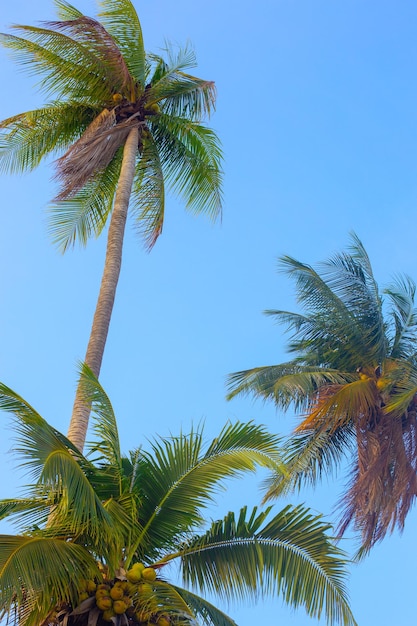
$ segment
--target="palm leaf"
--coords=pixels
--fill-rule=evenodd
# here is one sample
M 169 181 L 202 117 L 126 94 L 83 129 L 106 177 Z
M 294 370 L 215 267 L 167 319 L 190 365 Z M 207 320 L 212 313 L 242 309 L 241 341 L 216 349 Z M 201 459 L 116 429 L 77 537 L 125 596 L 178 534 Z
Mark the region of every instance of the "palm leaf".
M 222 173 L 220 168 L 221 156 L 221 150 L 215 133 L 209 129 L 191 121 L 185 118 L 174 118 L 162 114 L 155 117 L 150 123 L 153 136 L 160 152 L 160 159 L 163 164 L 165 176 L 173 190 L 184 197 L 187 208 L 197 213 L 201 212 L 206 213 L 214 219 L 218 216 L 221 210 L 221 189 Z
M 0 127 L 3 131 L 0 141 L 0 164 L 3 171 L 16 173 L 37 167 L 44 156 L 66 148 L 79 137 L 97 113 L 92 107 L 75 102 L 61 102 L 57 101 L 40 109 L 29 111 L 12 117 L 2 121 Z
M 172 586 L 184 600 L 194 613 L 199 621 L 200 620 L 207 626 L 236 626 L 236 622 L 222 611 L 202 597 L 197 595 L 186 589 L 176 586 Z
M 72 197 L 55 203 L 50 209 L 49 231 L 52 235 L 53 241 L 63 253 L 77 241 L 85 246 L 89 238 L 93 235 L 97 237 L 101 234 L 112 208 L 122 159 L 122 150 L 119 150 L 106 168 L 96 174 Z
M 142 484 L 142 505 L 141 514 L 146 522 L 137 540 L 137 545 L 148 546 L 157 554 L 161 547 L 166 548 L 172 537 L 174 546 L 177 542 L 176 537 L 189 530 L 193 524 L 200 524 L 202 520 L 201 509 L 212 501 L 213 496 L 221 487 L 225 479 L 238 476 L 247 471 L 254 471 L 258 465 L 279 471 L 283 467 L 280 462 L 277 438 L 268 434 L 263 428 L 250 424 L 227 425 L 209 447 L 205 454 L 202 450 L 202 431 L 193 431 L 187 436 L 183 435 L 153 443 L 150 453 L 143 452 L 143 464 L 141 468 Z M 128 564 L 133 555 L 136 546 L 127 558 Z
M 184 581 L 205 592 L 214 593 L 227 600 L 236 599 L 260 598 L 267 594 L 281 594 L 288 604 L 295 607 L 304 606 L 310 616 L 320 617 L 323 610 L 329 623 L 356 624 L 348 605 L 343 570 L 340 566 L 343 553 L 332 545 L 326 533 L 330 527 L 322 522 L 320 516 L 313 516 L 302 506 L 294 507 L 288 506 L 260 529 L 256 507 L 252 512 L 250 518 L 246 519 L 246 509 L 242 509 L 237 520 L 231 512 L 222 520 L 214 523 L 203 537 L 195 539 L 182 553 L 182 566 Z
M 93 578 L 99 574 L 95 560 L 84 548 L 62 540 L 38 537 L 0 535 L 0 611 L 7 615 L 16 604 L 18 608 L 19 622 L 28 626 L 36 626 L 59 602 L 66 601 L 76 603 L 77 587 L 85 576 Z
M 112 80 L 105 62 L 100 60 L 84 46 L 63 34 L 50 29 L 29 26 L 19 25 L 14 27 L 17 31 L 21 31 L 26 37 L 20 37 L 8 34 L 0 34 L 0 42 L 11 51 L 16 60 L 33 74 L 37 74 L 43 77 L 40 83 L 40 88 L 48 94 L 58 94 L 60 98 L 87 102 L 91 105 L 95 105 L 111 98 L 113 87 Z
M 131 74 L 144 88 L 145 82 L 146 60 L 141 25 L 136 11 L 130 0 L 107 0 L 104 2 L 100 2 L 101 9 L 99 16 L 103 24 L 116 41 Z
M 159 153 L 156 145 L 149 132 L 143 139 L 143 146 L 142 153 L 136 167 L 136 172 L 132 192 L 132 209 L 135 219 L 135 224 L 139 233 L 145 244 L 147 250 L 151 250 L 162 231 L 164 219 L 165 201 L 165 195 L 163 171 Z

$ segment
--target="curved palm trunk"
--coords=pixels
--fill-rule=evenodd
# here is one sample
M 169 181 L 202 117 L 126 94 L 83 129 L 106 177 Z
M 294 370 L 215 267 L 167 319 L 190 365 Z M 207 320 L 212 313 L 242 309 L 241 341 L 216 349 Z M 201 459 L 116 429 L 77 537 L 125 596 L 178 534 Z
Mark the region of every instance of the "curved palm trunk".
M 134 126 L 130 131 L 125 143 L 122 163 L 108 235 L 106 254 L 103 274 L 91 331 L 85 358 L 85 362 L 97 377 L 99 376 L 105 346 L 121 267 L 124 234 L 128 208 L 135 171 L 135 164 L 138 147 L 138 127 Z M 90 405 L 84 401 L 81 387 L 79 382 L 76 392 L 72 415 L 67 436 L 74 445 L 82 451 L 84 446 L 90 413 Z

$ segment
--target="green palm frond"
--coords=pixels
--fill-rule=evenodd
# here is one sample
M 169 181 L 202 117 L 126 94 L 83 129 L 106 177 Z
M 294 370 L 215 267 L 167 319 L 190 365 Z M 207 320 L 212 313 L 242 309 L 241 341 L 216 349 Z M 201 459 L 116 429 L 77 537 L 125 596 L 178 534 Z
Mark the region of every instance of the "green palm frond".
M 85 365 L 80 372 L 84 397 L 92 407 L 97 423 L 94 431 L 97 441 L 90 446 L 94 460 L 89 461 L 63 436 L 46 423 L 23 399 L 3 385 L 0 389 L 0 408 L 16 415 L 16 428 L 20 446 L 17 450 L 31 470 L 36 482 L 27 487 L 28 498 L 0 501 L 0 518 L 16 518 L 23 527 L 24 536 L 0 536 L 0 615 L 15 611 L 22 626 L 35 626 L 53 618 L 53 611 L 61 611 L 70 626 L 96 624 L 103 614 L 84 579 L 91 578 L 112 585 L 124 578 L 127 569 L 140 562 L 150 565 L 153 578 L 145 578 L 125 589 L 134 608 L 129 618 L 135 624 L 146 622 L 155 623 L 166 614 L 174 624 L 188 625 L 199 619 L 208 626 L 236 626 L 229 617 L 193 592 L 172 585 L 165 577 L 169 562 L 177 560 L 181 563 L 185 583 L 226 599 L 260 599 L 265 594 L 279 594 L 293 606 L 304 606 L 309 614 L 317 616 L 322 612 L 332 621 L 347 626 L 354 623 L 346 603 L 344 588 L 345 558 L 328 537 L 329 527 L 300 507 L 288 507 L 270 520 L 272 507 L 263 511 L 242 509 L 236 518 L 231 512 L 222 520 L 212 523 L 202 536 L 195 535 L 207 526 L 203 512 L 227 479 L 240 476 L 262 465 L 276 474 L 286 469 L 282 466 L 278 438 L 252 423 L 227 424 L 211 442 L 205 444 L 201 427 L 179 436 L 155 440 L 147 452 L 137 448 L 127 457 L 121 456 L 116 422 L 110 401 L 91 371 Z
M 132 78 L 123 56 L 114 39 L 98 21 L 92 18 L 83 15 L 77 18 L 69 20 L 48 22 L 47 25 L 55 31 L 68 32 L 71 39 L 79 43 L 104 63 L 106 67 L 106 76 L 114 91 L 130 94 L 132 93 Z
M 57 13 L 59 19 L 64 20 L 70 20 L 79 18 L 83 14 L 79 10 L 64 0 L 53 0 Z
M 34 169 L 44 157 L 66 148 L 79 137 L 88 124 L 88 120 L 93 118 L 97 113 L 92 107 L 74 102 L 61 102 L 57 101 L 40 109 L 29 111 L 4 120 L 0 123 L 0 127 L 3 131 L 0 138 L 0 167 L 4 172 L 16 173 Z
M 53 241 L 63 253 L 78 241 L 81 245 L 85 246 L 92 235 L 99 236 L 105 225 L 112 208 L 122 160 L 122 150 L 119 150 L 115 157 L 103 171 L 99 172 L 79 191 L 72 197 L 55 203 L 50 209 L 49 231 L 52 235 Z
M 209 129 L 191 121 L 185 118 L 175 118 L 161 114 L 150 122 L 152 133 L 160 151 L 160 159 L 163 164 L 166 177 L 174 191 L 184 197 L 187 208 L 196 212 L 206 213 L 214 219 L 218 216 L 221 210 L 221 183 L 222 173 L 220 168 L 221 156 L 221 149 L 215 133 Z
M 6 34 L 0 34 L 0 40 L 3 45 L 10 50 L 17 62 L 33 74 L 42 76 L 39 86 L 45 92 L 52 95 L 57 94 L 64 99 L 86 102 L 93 106 L 111 97 L 113 86 L 106 63 L 98 58 L 83 45 L 78 43 L 70 37 L 50 29 L 20 25 L 13 28 L 22 33 L 22 37 Z
M 294 434 L 286 441 L 283 456 L 287 469 L 286 473 L 272 473 L 264 482 L 263 486 L 266 491 L 265 501 L 285 495 L 295 491 L 299 491 L 306 486 L 310 487 L 318 483 L 324 475 L 332 475 L 340 468 L 343 461 L 354 450 L 355 434 L 353 426 L 345 426 L 342 428 L 313 430 Z
M 90 445 L 90 454 L 95 455 L 94 464 L 105 464 L 114 468 L 121 472 L 122 470 L 122 461 L 117 424 L 113 408 L 108 396 L 89 367 L 85 364 L 81 364 L 80 379 L 84 397 L 86 402 L 90 405 L 94 419 L 94 432 L 96 436 L 96 441 Z
M 185 582 L 203 591 L 214 593 L 228 600 L 237 599 L 262 598 L 264 594 L 282 595 L 288 604 L 295 607 L 304 606 L 309 615 L 319 617 L 324 613 L 329 623 L 351 624 L 355 623 L 348 605 L 344 573 L 340 565 L 343 553 L 330 542 L 327 533 L 330 528 L 328 524 L 323 523 L 320 516 L 313 516 L 303 506 L 294 507 L 288 506 L 261 528 L 268 510 L 259 516 L 255 507 L 248 520 L 246 508 L 242 509 L 237 521 L 233 513 L 229 513 L 224 519 L 214 523 L 203 537 L 195 539 L 190 546 L 185 547 L 182 554 L 182 569 Z
M 308 409 L 318 389 L 323 385 L 343 384 L 351 381 L 351 376 L 332 369 L 303 366 L 295 360 L 280 365 L 260 367 L 231 374 L 228 379 L 228 386 L 230 391 L 226 399 L 230 399 L 240 394 L 251 394 L 263 399 L 273 399 L 280 408 L 286 410 L 293 404 L 296 411 L 304 411 Z
M 13 498 L 0 500 L 0 519 L 8 519 L 11 523 L 15 522 L 21 533 L 42 526 L 46 523 L 49 513 L 49 507 L 51 503 L 47 499 L 47 493 L 42 498 L 41 493 L 38 498 L 33 496 L 28 498 Z
M 187 436 L 183 435 L 152 443 L 151 452 L 143 452 L 142 482 L 142 506 L 141 513 L 146 522 L 127 560 L 129 562 L 140 543 L 151 546 L 156 551 L 167 544 L 168 538 L 180 535 L 202 521 L 201 509 L 211 502 L 214 494 L 221 488 L 225 479 L 238 476 L 247 471 L 254 471 L 258 465 L 277 471 L 284 470 L 279 458 L 278 439 L 252 423 L 246 424 L 237 423 L 226 426 L 204 453 L 202 449 L 202 431 L 193 431 Z
M 213 82 L 200 79 L 185 72 L 183 70 L 196 66 L 195 52 L 189 47 L 178 49 L 175 57 L 171 48 L 167 48 L 168 63 L 162 57 L 155 55 L 148 55 L 154 65 L 150 85 L 149 97 L 151 101 L 159 102 L 163 99 L 165 113 L 176 117 L 186 116 L 190 120 L 198 121 L 211 114 L 215 106 L 216 90 Z
M 142 31 L 136 10 L 130 0 L 107 0 L 98 4 L 102 7 L 98 15 L 106 29 L 112 36 L 116 42 L 130 71 L 131 74 L 144 88 L 145 84 L 146 62 Z
M 394 358 L 406 358 L 417 353 L 417 339 L 416 335 L 417 325 L 417 312 L 414 306 L 416 287 L 414 281 L 410 278 L 406 276 L 399 276 L 392 284 L 384 290 L 384 294 L 387 295 L 391 306 L 391 314 L 393 325 L 393 341 L 390 350 L 390 356 Z
M 0 384 L 0 409 L 14 414 L 17 444 L 14 451 L 21 457 L 21 466 L 28 469 L 36 482 L 32 489 L 36 500 L 40 488 L 47 497 L 48 510 L 57 528 L 71 535 L 76 535 L 87 530 L 94 537 L 99 537 L 107 527 L 109 537 L 111 533 L 111 520 L 107 515 L 86 476 L 92 470 L 92 466 L 64 436 L 52 427 L 27 403 L 5 385 Z
M 186 589 L 176 586 L 172 586 L 184 600 L 196 616 L 198 620 L 207 626 L 237 626 L 235 621 L 222 611 L 202 597 L 197 595 Z
M 165 203 L 165 195 L 163 169 L 158 149 L 150 133 L 146 131 L 146 136 L 142 135 L 143 147 L 142 152 L 136 166 L 136 173 L 132 191 L 132 210 L 135 220 L 135 225 L 145 245 L 146 249 L 150 251 L 161 233 L 164 221 Z
M 76 604 L 77 592 L 77 583 L 87 576 L 92 578 L 100 574 L 95 560 L 83 547 L 62 540 L 38 537 L 0 535 L 0 612 L 4 615 L 9 614 L 15 605 L 19 610 L 19 622 L 28 626 L 36 626 L 52 611 L 57 603 L 65 600 Z

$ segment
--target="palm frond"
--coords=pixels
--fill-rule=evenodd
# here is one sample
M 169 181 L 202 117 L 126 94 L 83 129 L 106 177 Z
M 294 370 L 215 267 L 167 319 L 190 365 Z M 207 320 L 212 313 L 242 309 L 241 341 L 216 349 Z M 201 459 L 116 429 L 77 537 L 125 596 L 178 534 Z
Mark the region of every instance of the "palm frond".
M 188 209 L 198 213 L 206 213 L 214 220 L 221 212 L 222 188 L 222 172 L 220 166 L 222 155 L 217 137 L 212 130 L 184 118 L 174 118 L 162 114 L 155 117 L 150 123 L 152 134 L 160 152 L 160 157 L 166 177 L 173 191 L 183 196 Z
M 202 430 L 193 431 L 187 436 L 183 435 L 152 443 L 151 452 L 143 452 L 143 464 L 141 468 L 142 484 L 142 503 L 141 514 L 146 522 L 142 533 L 138 536 L 137 544 L 148 545 L 157 554 L 161 547 L 167 548 L 170 538 L 177 544 L 177 537 L 202 521 L 201 510 L 212 501 L 213 496 L 222 486 L 225 479 L 240 476 L 245 472 L 254 471 L 258 465 L 279 471 L 285 469 L 281 463 L 277 437 L 271 435 L 262 427 L 249 424 L 236 423 L 227 425 L 204 453 L 202 449 Z M 133 548 L 126 562 L 130 562 L 134 551 Z
M 79 43 L 83 46 L 106 66 L 107 79 L 113 87 L 114 92 L 119 92 L 128 94 L 132 94 L 132 78 L 123 56 L 114 39 L 98 21 L 84 15 L 82 15 L 77 18 L 69 20 L 47 22 L 47 26 L 55 31 L 68 32 L 71 39 Z
M 207 626 L 237 626 L 235 621 L 215 606 L 200 596 L 193 593 L 189 590 L 176 586 L 172 586 L 193 611 L 197 619 Z
M 344 554 L 332 544 L 328 537 L 329 525 L 322 522 L 321 516 L 313 516 L 303 506 L 294 507 L 288 506 L 261 528 L 265 515 L 258 516 L 256 506 L 248 520 L 246 508 L 242 509 L 238 518 L 231 512 L 222 520 L 213 523 L 207 533 L 182 550 L 182 569 L 185 582 L 205 592 L 213 593 L 228 600 L 260 599 L 266 595 L 282 595 L 288 604 L 295 607 L 304 606 L 310 616 L 320 617 L 323 612 L 329 623 L 356 624 L 348 605 L 344 571 L 341 567 Z
M 51 612 L 58 603 L 65 601 L 76 603 L 77 587 L 85 576 L 93 577 L 99 575 L 95 560 L 83 547 L 63 540 L 37 537 L 0 535 L 0 610 L 3 614 L 8 614 L 16 607 L 20 623 L 26 626 L 34 626 L 43 621 L 45 615 Z
M 34 169 L 46 155 L 65 149 L 79 137 L 98 112 L 91 107 L 75 102 L 61 102 L 57 101 L 40 109 L 25 112 L 2 121 L 0 127 L 3 131 L 0 140 L 0 166 L 3 171 L 13 173 Z
M 73 197 L 57 202 L 50 207 L 49 230 L 52 236 L 53 241 L 63 253 L 78 241 L 81 245 L 85 246 L 92 235 L 99 237 L 107 221 L 108 216 L 112 209 L 122 158 L 122 149 L 120 149 L 105 169 L 95 174 Z
M 113 92 L 113 85 L 105 62 L 100 60 L 84 46 L 66 35 L 50 29 L 21 25 L 16 25 L 15 30 L 22 33 L 23 37 L 7 34 L 0 34 L 0 43 L 10 50 L 15 60 L 32 74 L 41 75 L 40 88 L 48 94 L 56 94 L 61 99 L 74 100 L 88 103 L 93 106 L 108 100 Z
M 417 353 L 417 338 L 416 334 L 417 326 L 417 312 L 415 308 L 415 295 L 416 287 L 414 282 L 408 277 L 403 277 L 399 276 L 394 282 L 383 291 L 388 296 L 391 306 L 390 312 L 393 323 L 393 340 L 390 349 L 390 354 L 391 358 L 407 358 L 411 355 Z
M 165 62 L 164 58 L 153 55 L 149 55 L 154 64 L 153 74 L 150 80 L 151 87 L 148 94 L 151 101 L 159 102 L 163 101 L 164 113 L 174 117 L 184 117 L 196 121 L 200 121 L 211 114 L 215 107 L 216 95 L 216 90 L 214 82 L 201 79 L 184 72 L 183 70 L 196 65 L 195 54 L 191 48 L 187 47 L 178 50 L 176 57 L 172 56 L 172 49 L 167 49 L 169 61 Z
M 355 432 L 351 424 L 342 428 L 330 429 L 322 429 L 298 432 L 287 440 L 284 447 L 284 460 L 287 472 L 274 473 L 264 481 L 263 486 L 266 492 L 264 499 L 266 501 L 288 494 L 294 491 L 299 491 L 305 486 L 313 486 L 319 482 L 324 475 L 332 475 L 339 469 L 344 459 L 354 450 Z
M 159 153 L 156 144 L 148 131 L 146 135 L 142 135 L 143 148 L 136 167 L 136 172 L 132 192 L 132 209 L 135 219 L 135 225 L 148 251 L 152 249 L 163 228 L 165 204 L 165 195 L 163 171 Z
M 96 436 L 96 441 L 90 445 L 90 454 L 94 455 L 99 454 L 95 458 L 94 463 L 98 464 L 102 463 L 112 467 L 115 470 L 122 472 L 122 465 L 120 445 L 117 423 L 112 405 L 108 396 L 91 370 L 86 364 L 82 364 L 80 372 L 80 381 L 84 399 L 91 407 L 94 420 L 94 432 Z
M 101 10 L 98 15 L 101 21 L 116 42 L 131 73 L 135 80 L 145 87 L 146 69 L 146 59 L 141 26 L 136 10 L 130 0 L 107 0 L 104 2 L 100 2 Z
M 67 20 L 76 19 L 82 16 L 81 12 L 73 6 L 64 0 L 54 0 L 54 4 L 56 8 L 57 14 L 59 19 L 63 20 Z
M 286 410 L 293 404 L 296 411 L 303 411 L 307 410 L 320 387 L 326 385 L 343 384 L 351 380 L 351 376 L 335 370 L 301 365 L 295 360 L 280 365 L 259 367 L 231 374 L 228 378 L 228 387 L 230 391 L 227 396 L 229 400 L 240 394 L 250 394 L 263 399 L 273 399 L 277 406 Z

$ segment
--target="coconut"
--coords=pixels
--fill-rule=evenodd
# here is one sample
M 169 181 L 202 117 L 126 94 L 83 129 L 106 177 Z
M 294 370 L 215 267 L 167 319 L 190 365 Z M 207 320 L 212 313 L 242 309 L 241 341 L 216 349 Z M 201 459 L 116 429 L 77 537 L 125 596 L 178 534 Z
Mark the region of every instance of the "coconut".
M 142 574 L 142 578 L 147 581 L 152 582 L 156 579 L 156 572 L 154 568 L 150 567 L 143 569 Z
M 96 602 L 97 606 L 100 610 L 105 611 L 112 608 L 113 604 L 113 603 L 112 599 L 108 596 L 104 596 L 102 597 L 96 598 Z
M 115 614 L 120 615 L 124 613 L 125 613 L 127 607 L 126 606 L 125 602 L 122 600 L 115 600 L 113 604 L 113 609 L 115 613 Z

